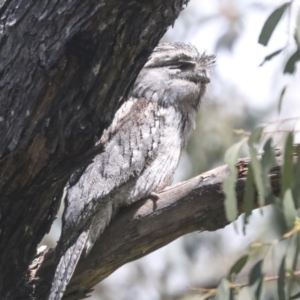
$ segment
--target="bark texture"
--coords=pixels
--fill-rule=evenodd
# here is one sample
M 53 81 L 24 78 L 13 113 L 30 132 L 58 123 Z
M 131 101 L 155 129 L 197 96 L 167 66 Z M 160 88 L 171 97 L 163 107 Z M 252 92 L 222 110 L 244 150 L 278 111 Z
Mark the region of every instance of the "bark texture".
M 74 170 L 86 165 L 93 155 L 102 150 L 92 147 L 111 120 L 118 105 L 126 96 L 142 66 L 166 30 L 174 22 L 187 0 L 140 0 L 130 1 L 112 0 L 108 1 L 94 0 L 87 1 L 75 0 L 66 1 L 48 0 L 2 0 L 0 4 L 0 193 L 0 299 L 27 299 L 32 286 L 24 286 L 26 270 L 35 253 L 37 244 L 48 231 L 56 214 L 66 182 Z
M 96 242 L 90 254 L 85 258 L 81 258 L 63 299 L 68 300 L 81 299 L 87 295 L 95 285 L 121 266 L 129 262 L 144 256 L 158 249 L 185 234 L 195 231 L 214 231 L 228 225 L 224 209 L 224 195 L 221 190 L 225 178 L 230 174 L 227 166 L 222 166 L 189 180 L 167 188 L 158 194 L 159 200 L 145 199 L 121 211 Z M 30 279 L 28 284 L 35 285 L 35 297 L 43 300 L 51 286 L 51 282 L 55 267 L 52 260 L 54 251 L 42 248 L 30 268 Z M 249 159 L 244 159 L 238 163 L 239 177 L 236 186 L 236 190 L 238 198 L 239 213 L 243 212 L 242 201 L 245 189 L 245 177 L 248 171 Z M 281 159 L 277 158 L 276 166 L 272 169 L 269 175 L 274 194 L 278 195 L 280 190 L 280 173 Z

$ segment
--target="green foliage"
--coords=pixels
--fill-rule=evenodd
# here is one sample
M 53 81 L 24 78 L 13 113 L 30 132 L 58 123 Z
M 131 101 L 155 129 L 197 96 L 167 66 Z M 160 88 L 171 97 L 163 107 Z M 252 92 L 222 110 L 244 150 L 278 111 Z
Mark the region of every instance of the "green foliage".
M 283 198 L 283 211 L 286 223 L 286 225 L 290 228 L 293 224 L 297 215 L 297 212 L 294 203 L 291 191 L 289 188 L 288 190 L 286 190 L 284 195 Z
M 246 264 L 248 260 L 249 256 L 250 255 L 244 255 L 236 261 L 236 263 L 232 266 L 228 275 L 228 277 L 231 281 L 232 280 L 234 276 L 235 278 L 235 275 L 238 275 Z
M 236 167 L 236 162 L 240 152 L 241 148 L 244 144 L 246 141 L 246 139 L 243 139 L 243 140 L 235 144 L 229 148 L 225 154 L 225 161 L 228 165 L 230 174 L 229 175 L 224 182 L 223 187 L 224 192 L 226 197 L 225 202 L 225 206 L 226 216 L 229 221 L 234 221 L 237 217 L 238 213 L 237 208 L 237 201 L 235 189 L 235 186 L 238 173 Z
M 281 53 L 285 48 L 285 47 L 280 49 L 278 50 L 277 50 L 270 54 L 265 57 L 263 61 L 260 65 L 261 66 L 263 66 L 266 62 L 270 60 Z
M 291 4 L 291 2 L 287 2 L 272 12 L 270 16 L 267 19 L 265 23 L 259 36 L 259 38 L 258 42 L 263 45 L 266 46 L 268 43 L 275 29 L 282 17 L 284 13 Z
M 264 127 L 258 127 L 253 133 L 249 139 L 248 143 L 250 154 L 251 162 L 251 166 L 253 173 L 254 177 L 254 181 L 258 191 L 259 203 L 260 206 L 263 206 L 265 202 L 264 195 L 265 193 L 263 184 L 262 179 L 262 167 L 260 162 L 258 158 L 258 150 L 257 146 L 259 145 L 263 128 Z
M 264 277 L 264 275 L 262 271 L 263 260 L 259 260 L 254 266 L 251 271 L 249 277 L 249 282 L 250 292 L 251 292 L 254 299 L 259 300 L 261 296 L 262 288 L 262 284 Z
M 286 64 L 283 72 L 286 73 L 291 74 L 295 73 L 296 68 L 296 64 L 300 59 L 300 51 L 298 47 L 297 50 L 291 55 Z
M 292 187 L 293 199 L 294 199 L 296 208 L 300 208 L 300 159 L 297 159 L 297 162 L 295 168 L 295 177 L 294 182 Z M 300 157 L 300 145 L 296 145 L 295 150 L 296 156 L 299 157 Z
M 286 191 L 292 187 L 293 179 L 293 160 L 292 162 L 293 154 L 293 134 L 289 133 L 286 138 L 284 150 L 283 161 L 282 171 L 281 186 L 281 198 L 283 197 Z
M 288 270 L 286 266 L 286 255 L 283 255 L 278 271 L 277 282 L 277 287 L 278 299 L 282 300 L 289 299 L 297 299 L 298 293 L 291 295 L 293 283 L 300 287 L 300 280 L 296 275 L 298 258 L 300 247 L 300 219 L 298 218 L 297 207 L 299 206 L 300 184 L 300 158 L 294 163 L 294 154 L 300 155 L 300 145 L 293 146 L 294 138 L 292 133 L 287 133 L 284 143 L 282 153 L 277 151 L 277 156 L 272 143 L 272 138 L 267 139 L 263 145 L 262 140 L 264 128 L 259 126 L 250 136 L 243 139 L 229 148 L 225 155 L 225 161 L 227 162 L 230 174 L 223 186 L 226 199 L 224 204 L 228 220 L 231 221 L 237 217 L 237 206 L 236 183 L 239 174 L 237 166 L 239 155 L 243 146 L 248 146 L 251 159 L 248 168 L 247 177 L 245 181 L 245 192 L 243 196 L 243 206 L 245 211 L 244 222 L 244 231 L 253 208 L 255 198 L 258 198 L 258 205 L 264 206 L 266 199 L 269 203 L 273 203 L 282 216 L 289 231 L 283 235 L 281 239 L 270 244 L 254 243 L 250 248 L 257 251 L 265 247 L 273 248 L 280 241 L 289 240 L 294 237 L 296 241 L 296 247 L 292 265 L 292 270 Z M 220 283 L 215 295 L 206 293 L 206 299 L 214 296 L 217 299 L 235 299 L 240 288 L 247 286 L 250 293 L 253 299 L 262 299 L 265 276 L 263 270 L 264 259 L 258 260 L 249 273 L 249 279 L 248 283 L 242 284 L 235 284 L 236 277 L 245 267 L 249 261 L 253 260 L 251 252 L 240 257 L 232 266 L 228 274 L 227 279 L 223 279 Z M 279 161 L 282 161 L 281 184 L 281 191 L 277 197 L 273 193 L 270 181 L 270 172 L 276 164 L 276 156 Z
M 299 236 L 300 228 L 300 219 L 297 218 L 297 207 L 299 206 L 300 184 L 300 159 L 297 159 L 297 163 L 294 162 L 294 154 L 300 155 L 300 145 L 293 146 L 293 133 L 288 133 L 284 141 L 282 159 L 281 186 L 281 191 L 278 197 L 274 196 L 271 187 L 269 173 L 276 163 L 275 156 L 275 151 L 270 137 L 263 146 L 263 153 L 259 154 L 259 148 L 262 138 L 264 128 L 258 127 L 248 139 L 248 146 L 251 159 L 248 170 L 245 186 L 245 193 L 243 197 L 243 205 L 245 209 L 244 228 L 246 227 L 248 218 L 253 208 L 253 202 L 256 196 L 258 197 L 258 204 L 261 206 L 265 205 L 265 200 L 274 204 L 282 214 L 287 226 L 291 230 L 282 237 L 282 240 L 289 239 L 296 234 L 297 245 L 294 257 L 293 268 L 289 274 L 291 283 L 296 280 L 300 287 L 300 281 L 295 274 L 300 246 L 300 240 Z M 264 260 L 260 259 L 254 266 L 250 272 L 248 286 L 253 299 L 261 299 L 264 280 L 264 276 L 262 269 Z M 286 299 L 287 278 L 286 257 L 283 256 L 278 272 L 277 287 L 278 296 L 280 300 L 291 299 L 297 299 L 298 293 Z M 229 165 L 231 176 L 237 177 L 237 169 L 236 167 L 238 154 L 241 146 L 245 144 L 245 138 L 242 141 L 229 148 L 226 154 L 226 161 Z M 233 206 L 237 200 L 236 193 L 233 200 L 228 198 L 234 193 L 236 183 L 229 181 L 223 186 L 228 190 L 224 191 L 226 197 L 226 201 L 232 204 L 226 206 L 227 210 L 233 209 L 233 212 L 228 211 L 226 215 L 233 216 L 237 210 Z M 235 275 L 239 274 L 249 259 L 249 253 L 241 257 L 232 267 L 227 278 L 233 280 Z
M 245 234 L 245 229 L 248 222 L 249 217 L 251 214 L 253 209 L 254 203 L 255 191 L 254 184 L 254 180 L 253 173 L 251 165 L 248 170 L 248 172 L 245 187 L 245 191 L 243 199 L 244 207 L 244 222 L 243 231 Z
M 218 287 L 218 290 L 215 298 L 217 299 L 215 300 L 229 300 L 234 299 L 233 296 L 233 294 L 230 288 L 229 287 L 229 283 L 226 279 L 222 279 Z
M 292 2 L 294 1 L 290 1 L 285 3 L 273 11 L 267 19 L 264 24 L 259 37 L 258 42 L 264 46 L 267 46 L 269 41 L 275 30 L 278 24 L 283 17 L 285 12 L 292 7 Z M 283 74 L 291 74 L 295 73 L 296 69 L 296 64 L 300 59 L 300 12 L 298 12 L 297 25 L 294 38 L 297 48 L 289 58 L 288 58 L 283 70 Z M 264 60 L 260 65 L 261 66 L 268 61 L 269 61 L 281 53 L 289 46 L 287 42 L 287 46 L 280 49 L 266 56 Z
M 275 163 L 275 154 L 274 149 L 272 145 L 272 140 L 270 137 L 265 144 L 263 150 L 262 159 L 261 157 L 262 178 L 262 184 L 264 188 L 264 194 L 265 198 L 270 202 L 268 203 L 275 203 L 275 198 L 272 191 L 269 177 L 269 173 L 272 167 L 274 167 Z
M 287 88 L 287 86 L 284 86 L 280 94 L 278 105 L 278 115 L 280 114 L 282 106 L 282 102 Z
M 248 167 L 247 176 L 245 182 L 245 192 L 243 196 L 243 205 L 245 213 L 244 218 L 244 232 L 254 206 L 254 202 L 257 197 L 259 206 L 264 206 L 266 201 L 273 203 L 282 216 L 285 221 L 288 232 L 282 236 L 281 240 L 290 240 L 295 237 L 295 248 L 291 270 L 287 269 L 286 262 L 286 254 L 282 256 L 281 262 L 278 270 L 277 283 L 277 294 L 279 300 L 292 299 L 300 299 L 300 292 L 292 293 L 292 286 L 300 288 L 300 279 L 296 276 L 298 259 L 300 248 L 300 221 L 297 210 L 300 206 L 300 145 L 294 146 L 294 138 L 293 133 L 287 133 L 282 149 L 281 185 L 280 195 L 274 196 L 270 182 L 270 171 L 276 164 L 276 158 L 274 146 L 270 137 L 262 146 L 263 128 L 259 127 L 249 136 L 247 144 L 251 161 Z M 224 183 L 225 204 L 226 216 L 230 222 L 237 216 L 237 198 L 235 189 L 238 176 L 237 161 L 242 146 L 246 144 L 244 139 L 230 147 L 226 153 L 225 160 L 228 165 L 230 172 L 230 176 Z M 271 13 L 267 19 L 261 31 L 258 42 L 265 46 L 267 45 L 276 27 L 282 18 L 287 9 L 291 9 L 292 1 L 285 3 Z M 264 282 L 265 278 L 262 269 L 263 269 L 264 259 L 260 259 L 253 267 L 250 272 L 248 283 L 243 285 L 248 287 L 250 293 L 253 299 L 261 299 Z M 300 59 L 300 10 L 297 19 L 297 25 L 294 38 L 297 48 L 288 58 L 283 70 L 284 73 L 294 74 L 296 68 L 296 64 Z M 239 258 L 231 268 L 227 278 L 234 282 L 235 276 L 239 274 L 250 259 L 250 252 Z M 261 65 L 282 53 L 286 46 L 266 56 Z M 288 86 L 284 86 L 279 96 L 278 111 L 280 115 L 283 99 Z M 232 283 L 231 289 L 237 290 L 242 286 Z M 264 244 L 256 243 L 260 245 L 257 249 L 261 248 Z M 297 162 L 293 161 L 297 156 Z
M 279 274 L 277 282 L 277 288 L 279 300 L 285 300 L 285 288 L 284 290 L 285 284 L 285 255 L 282 259 L 281 266 L 280 264 Z
M 300 281 L 294 273 L 296 270 L 300 245 L 300 240 L 299 236 L 300 228 L 300 219 L 298 219 L 297 207 L 299 206 L 300 184 L 300 160 L 294 161 L 294 154 L 300 155 L 300 145 L 293 146 L 294 138 L 293 133 L 288 133 L 285 139 L 282 153 L 277 151 L 277 158 L 282 161 L 281 184 L 281 190 L 277 198 L 273 193 L 270 181 L 270 172 L 276 164 L 276 157 L 274 147 L 272 143 L 272 138 L 267 139 L 263 145 L 262 140 L 264 128 L 259 126 L 250 136 L 243 139 L 229 148 L 225 155 L 225 160 L 228 165 L 230 175 L 225 181 L 223 186 L 226 199 L 225 204 L 226 214 L 229 221 L 234 220 L 237 216 L 237 206 L 236 183 L 238 176 L 238 171 L 237 164 L 240 152 L 242 147 L 247 145 L 249 150 L 251 160 L 248 167 L 247 177 L 245 181 L 245 192 L 243 198 L 243 206 L 245 210 L 244 223 L 244 231 L 253 208 L 255 197 L 259 206 L 264 206 L 266 201 L 274 204 L 277 209 L 282 215 L 287 227 L 290 231 L 283 235 L 282 240 L 290 239 L 296 235 L 297 241 L 293 264 L 293 269 L 288 273 L 286 266 L 286 257 L 284 254 L 279 268 L 277 282 L 277 292 L 280 300 L 291 299 L 297 299 L 298 294 L 290 295 L 291 290 L 293 289 L 289 288 L 288 298 L 286 299 L 287 287 L 290 287 L 292 282 L 297 282 L 300 288 Z M 260 259 L 253 267 L 249 275 L 249 282 L 243 286 L 247 285 L 250 293 L 253 299 L 262 299 L 262 294 L 264 283 L 264 279 L 263 266 L 264 260 Z M 234 291 L 242 287 L 233 283 L 229 284 L 224 279 L 220 284 L 217 291 L 216 299 L 235 299 L 235 295 Z M 234 283 L 236 277 L 244 268 L 250 258 L 250 252 L 239 258 L 233 265 L 228 274 L 227 279 Z M 253 247 L 258 249 L 265 245 L 259 243 L 255 243 L 260 246 Z M 289 285 L 287 285 L 287 274 L 289 274 Z M 278 242 L 276 242 L 269 247 L 273 247 Z
M 281 150 L 276 150 L 272 138 L 265 139 L 264 127 L 259 127 L 250 134 L 246 134 L 245 138 L 230 147 L 225 154 L 225 161 L 228 165 L 229 175 L 223 185 L 223 191 L 225 195 L 225 210 L 228 221 L 233 222 L 238 217 L 238 199 L 236 191 L 236 182 L 239 177 L 245 178 L 244 193 L 242 200 L 242 207 L 244 208 L 243 229 L 245 233 L 249 219 L 254 207 L 254 203 L 261 207 L 268 203 L 272 203 L 286 226 L 286 232 L 277 240 L 265 244 L 261 242 L 253 243 L 247 253 L 242 255 L 231 267 L 226 279 L 222 279 L 215 293 L 208 296 L 217 299 L 235 299 L 240 289 L 246 287 L 251 295 L 252 299 L 263 299 L 263 293 L 265 281 L 273 280 L 277 288 L 277 295 L 279 300 L 292 299 L 300 299 L 300 272 L 298 263 L 300 248 L 300 220 L 299 216 L 300 200 L 300 145 L 294 145 L 294 134 L 290 132 L 286 134 Z M 278 24 L 288 10 L 292 9 L 293 0 L 283 4 L 272 12 L 266 21 L 260 33 L 258 42 L 266 47 Z M 264 270 L 265 258 L 256 259 L 255 252 L 268 248 L 267 252 L 273 249 L 282 242 L 286 243 L 286 253 L 281 253 L 277 268 L 277 276 L 265 277 Z M 299 9 L 296 27 L 293 36 L 296 47 L 287 59 L 282 72 L 292 74 L 296 71 L 296 64 L 300 59 L 300 11 Z M 274 167 L 278 168 L 281 164 L 281 172 L 280 191 L 273 193 L 270 177 Z M 236 282 L 236 277 L 248 268 L 254 258 L 256 262 L 249 272 L 248 282 L 241 284 Z M 243 172 L 239 173 L 239 166 L 243 164 L 244 160 L 238 161 L 242 149 L 247 148 L 250 155 L 250 161 L 246 168 L 242 166 Z M 266 56 L 261 65 L 285 52 L 290 46 L 287 42 L 286 46 Z M 278 114 L 280 114 L 283 100 L 288 86 L 284 86 L 279 96 L 278 107 Z M 289 244 L 295 245 L 294 249 Z

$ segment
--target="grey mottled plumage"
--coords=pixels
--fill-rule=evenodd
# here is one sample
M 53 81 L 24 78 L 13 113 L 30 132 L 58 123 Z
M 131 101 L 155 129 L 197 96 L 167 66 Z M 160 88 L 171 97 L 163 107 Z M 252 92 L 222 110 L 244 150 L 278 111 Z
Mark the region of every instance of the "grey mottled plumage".
M 63 217 L 63 226 L 62 233 L 56 252 L 60 261 L 57 267 L 49 299 L 54 300 L 61 299 L 66 287 L 72 276 L 83 249 L 87 254 L 95 242 L 109 223 L 113 215 L 121 206 L 128 205 L 154 192 L 158 192 L 171 183 L 178 163 L 181 151 L 185 146 L 195 123 L 195 116 L 199 107 L 201 98 L 205 92 L 208 81 L 208 71 L 214 60 L 214 56 L 200 55 L 195 47 L 189 44 L 179 43 L 168 43 L 157 46 L 136 80 L 131 96 L 118 110 L 111 125 L 104 133 L 100 141 L 104 148 L 104 152 L 95 157 L 93 162 L 86 169 L 77 183 L 69 188 L 66 198 L 66 206 Z

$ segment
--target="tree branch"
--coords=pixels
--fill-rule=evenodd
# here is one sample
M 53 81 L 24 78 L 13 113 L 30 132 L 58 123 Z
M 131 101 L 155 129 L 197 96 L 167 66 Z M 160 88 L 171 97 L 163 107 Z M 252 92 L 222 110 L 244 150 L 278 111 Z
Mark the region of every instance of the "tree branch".
M 73 277 L 67 289 L 64 299 L 79 299 L 86 295 L 94 286 L 124 264 L 144 256 L 169 243 L 181 236 L 194 231 L 214 231 L 221 228 L 228 224 L 224 211 L 224 196 L 222 192 L 222 183 L 229 173 L 228 166 L 222 166 L 189 180 L 168 188 L 158 194 L 159 199 L 148 199 L 142 200 L 122 210 L 97 241 L 89 255 L 85 258 L 81 258 Z M 38 300 L 50 288 L 54 269 L 52 264 L 53 250 L 43 250 L 36 258 L 30 269 L 30 277 L 29 284 L 35 284 Z M 239 202 L 239 213 L 243 213 L 242 204 L 242 199 L 244 192 L 245 175 L 248 169 L 249 159 L 245 159 L 238 162 L 239 178 L 237 182 L 236 189 Z M 280 187 L 280 171 L 281 159 L 277 157 L 277 164 L 269 174 L 274 193 L 278 194 Z

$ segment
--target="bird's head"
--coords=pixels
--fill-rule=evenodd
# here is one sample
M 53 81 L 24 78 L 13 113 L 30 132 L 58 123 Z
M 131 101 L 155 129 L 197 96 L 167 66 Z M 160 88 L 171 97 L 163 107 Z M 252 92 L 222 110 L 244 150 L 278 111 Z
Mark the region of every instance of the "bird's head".
M 210 69 L 213 64 L 215 59 L 214 55 L 199 54 L 198 50 L 190 44 L 176 42 L 174 43 L 164 43 L 157 46 L 137 78 L 133 92 L 133 97 L 144 97 L 150 100 L 157 101 L 163 106 L 176 105 L 185 105 L 190 104 L 198 108 L 201 98 L 206 90 L 207 85 L 210 81 L 209 74 Z

